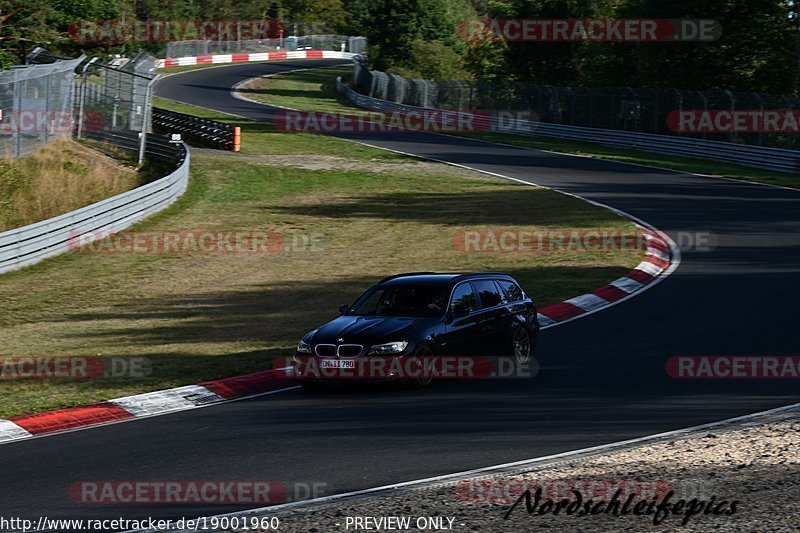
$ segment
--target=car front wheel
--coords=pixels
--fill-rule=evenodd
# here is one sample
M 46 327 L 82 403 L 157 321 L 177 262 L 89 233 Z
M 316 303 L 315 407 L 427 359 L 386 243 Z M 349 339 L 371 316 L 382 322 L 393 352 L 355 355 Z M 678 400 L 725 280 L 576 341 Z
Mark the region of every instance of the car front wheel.
M 422 345 L 415 352 L 411 357 L 409 363 L 406 367 L 409 371 L 413 372 L 415 377 L 404 380 L 404 384 L 411 388 L 423 388 L 428 386 L 432 383 L 433 379 L 432 373 L 426 371 L 425 359 L 431 358 L 434 354 L 430 347 Z

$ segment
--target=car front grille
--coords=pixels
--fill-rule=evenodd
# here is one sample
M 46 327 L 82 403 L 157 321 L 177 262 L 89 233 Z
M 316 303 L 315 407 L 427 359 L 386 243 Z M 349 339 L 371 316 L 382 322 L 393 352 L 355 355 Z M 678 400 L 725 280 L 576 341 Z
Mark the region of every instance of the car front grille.
M 318 356 L 325 357 L 334 357 L 336 354 L 336 346 L 331 344 L 320 344 L 315 346 L 315 352 Z
M 363 345 L 349 344 L 343 344 L 338 347 L 337 354 L 340 357 L 356 357 L 360 355 L 363 349 Z
M 363 352 L 363 345 L 351 344 L 345 344 L 337 346 L 332 344 L 319 344 L 315 346 L 315 354 L 321 357 L 357 357 Z

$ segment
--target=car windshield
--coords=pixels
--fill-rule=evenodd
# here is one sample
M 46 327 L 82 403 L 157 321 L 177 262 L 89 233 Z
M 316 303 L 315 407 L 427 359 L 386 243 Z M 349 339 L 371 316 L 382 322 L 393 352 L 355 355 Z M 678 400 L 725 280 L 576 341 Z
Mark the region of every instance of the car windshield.
M 447 297 L 445 287 L 427 286 L 381 286 L 370 289 L 351 308 L 347 314 L 359 316 L 393 316 L 432 317 L 439 316 L 443 311 Z

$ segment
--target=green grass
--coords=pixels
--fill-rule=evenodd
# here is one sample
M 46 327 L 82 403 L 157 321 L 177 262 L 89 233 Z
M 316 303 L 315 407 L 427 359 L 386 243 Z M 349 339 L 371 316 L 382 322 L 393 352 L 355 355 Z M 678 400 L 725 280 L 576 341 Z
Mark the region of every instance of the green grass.
M 282 155 L 312 154 L 345 157 L 362 161 L 406 161 L 415 160 L 414 158 L 348 141 L 311 133 L 286 133 L 276 131 L 271 124 L 234 116 L 209 109 L 156 97 L 154 101 L 154 106 L 242 127 L 241 154 Z
M 531 137 L 491 132 L 461 134 L 472 139 L 509 144 L 523 147 L 599 158 L 729 178 L 791 187 L 800 188 L 800 179 L 797 175 L 775 172 L 703 159 L 679 157 L 589 143 L 563 140 L 545 137 Z M 352 72 L 352 67 L 346 66 L 287 73 L 270 78 L 261 78 L 245 86 L 247 97 L 263 103 L 310 111 L 351 113 L 364 111 L 349 102 L 336 91 L 335 80 L 337 76 L 346 76 Z
M 150 377 L 124 380 L 2 382 L 0 416 L 4 417 L 185 384 L 263 369 L 277 356 L 286 355 L 302 334 L 334 316 L 337 304 L 352 301 L 365 288 L 388 273 L 417 270 L 453 271 L 502 270 L 516 275 L 540 304 L 552 303 L 596 287 L 624 273 L 639 261 L 641 252 L 463 253 L 452 242 L 462 230 L 489 226 L 540 231 L 562 228 L 633 232 L 633 227 L 622 218 L 573 198 L 545 190 L 482 177 L 467 177 L 416 168 L 403 162 L 397 172 L 289 169 L 248 163 L 240 157 L 197 154 L 193 159 L 191 188 L 174 207 L 136 227 L 136 231 L 197 229 L 226 231 L 268 227 L 290 240 L 309 238 L 322 248 L 316 251 L 300 250 L 268 255 L 119 254 L 79 251 L 0 278 L 0 343 L 6 356 L 56 355 L 148 357 L 154 369 Z
M 133 165 L 121 164 L 119 160 L 108 156 L 99 151 L 69 140 L 61 139 L 41 147 L 28 156 L 17 159 L 0 158 L 0 232 L 20 227 L 66 213 L 131 189 L 145 183 L 148 176 L 145 171 L 137 172 Z
M 177 204 L 137 225 L 132 231 L 246 231 L 266 228 L 297 246 L 272 254 L 99 253 L 84 249 L 0 277 L 0 355 L 13 357 L 54 356 L 146 357 L 151 362 L 152 374 L 141 378 L 58 381 L 0 381 L 0 418 L 199 382 L 269 368 L 276 357 L 288 355 L 299 336 L 335 316 L 337 305 L 351 301 L 372 283 L 390 273 L 421 270 L 446 271 L 501 270 L 516 276 L 540 306 L 551 304 L 595 288 L 627 272 L 641 260 L 640 250 L 594 251 L 564 250 L 542 253 L 465 253 L 456 244 L 463 231 L 497 228 L 536 232 L 560 230 L 606 230 L 635 235 L 634 225 L 610 212 L 550 190 L 512 183 L 449 166 L 431 163 L 321 136 L 277 133 L 257 123 L 190 106 L 160 101 L 161 106 L 241 125 L 245 130 L 245 153 L 194 151 L 190 187 Z M 312 250 L 302 247 L 306 239 L 317 244 Z
M 244 84 L 239 88 L 239 92 L 243 95 L 258 102 L 295 109 L 320 112 L 331 112 L 366 113 L 366 111 L 356 107 L 337 91 L 335 81 L 337 77 L 351 75 L 353 70 L 352 65 L 345 65 L 312 69 L 292 72 L 275 76 L 254 79 Z

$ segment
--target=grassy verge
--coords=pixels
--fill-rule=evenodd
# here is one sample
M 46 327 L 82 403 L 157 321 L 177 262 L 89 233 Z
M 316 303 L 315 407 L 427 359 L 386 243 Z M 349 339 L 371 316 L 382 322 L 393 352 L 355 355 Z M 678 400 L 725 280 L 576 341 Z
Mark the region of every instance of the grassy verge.
M 796 175 L 774 172 L 702 159 L 678 157 L 594 144 L 543 137 L 528 137 L 491 132 L 463 134 L 464 137 L 524 147 L 612 160 L 742 180 L 800 188 L 800 178 Z M 279 76 L 255 80 L 244 86 L 244 92 L 249 98 L 264 103 L 311 111 L 352 113 L 360 109 L 354 106 L 337 92 L 335 86 L 335 77 L 351 74 L 352 66 L 317 69 L 283 74 Z
M 137 186 L 143 180 L 132 167 L 128 167 L 98 151 L 71 141 L 63 140 L 48 144 L 30 156 L 18 159 L 0 159 L 0 232 L 26 225 L 62 214 L 104 199 Z
M 602 229 L 633 234 L 636 229 L 624 219 L 574 198 L 542 189 L 507 182 L 445 165 L 423 162 L 325 137 L 278 134 L 246 121 L 206 111 L 204 115 L 244 125 L 250 143 L 245 154 L 194 151 L 190 189 L 174 206 L 138 225 L 133 231 L 180 231 L 232 232 L 267 228 L 288 245 L 267 253 L 108 253 L 105 246 L 86 248 L 20 271 L 0 276 L 0 355 L 16 357 L 51 356 L 147 357 L 152 373 L 135 379 L 49 380 L 0 380 L 0 418 L 186 384 L 269 368 L 274 357 L 287 355 L 300 336 L 336 315 L 336 305 L 352 300 L 376 280 L 390 273 L 421 270 L 446 271 L 501 270 L 516 275 L 541 306 L 593 289 L 627 272 L 640 261 L 641 252 L 634 250 L 581 251 L 572 249 L 540 253 L 463 252 L 456 244 L 464 231 L 490 227 L 535 232 Z M 187 106 L 159 102 L 175 110 L 191 111 Z
M 155 106 L 242 127 L 241 153 L 246 154 L 296 155 L 313 153 L 325 156 L 340 156 L 365 161 L 390 161 L 413 160 L 413 158 L 347 141 L 310 133 L 295 133 L 289 134 L 276 131 L 270 124 L 231 115 L 188 104 L 171 101 L 156 97 L 153 102 Z

